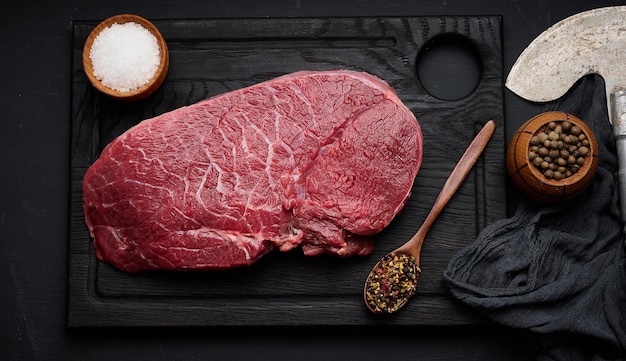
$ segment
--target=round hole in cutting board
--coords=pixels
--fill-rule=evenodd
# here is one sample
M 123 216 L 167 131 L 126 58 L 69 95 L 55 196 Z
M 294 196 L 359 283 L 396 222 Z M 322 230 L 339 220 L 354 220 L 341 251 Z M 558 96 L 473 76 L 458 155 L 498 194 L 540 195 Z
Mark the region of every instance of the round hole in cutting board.
M 418 79 L 423 88 L 431 95 L 441 100 L 459 100 L 471 94 L 476 88 L 481 78 L 483 65 L 479 52 L 471 40 L 459 34 L 443 34 L 430 39 L 420 50 L 417 56 L 416 70 Z

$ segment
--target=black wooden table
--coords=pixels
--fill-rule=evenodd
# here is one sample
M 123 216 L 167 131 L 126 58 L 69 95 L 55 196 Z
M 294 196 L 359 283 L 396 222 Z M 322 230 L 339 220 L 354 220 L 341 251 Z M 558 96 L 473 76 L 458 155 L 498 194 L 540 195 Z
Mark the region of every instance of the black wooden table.
M 530 360 L 535 358 L 523 332 L 494 325 L 450 299 L 439 279 L 427 281 L 423 297 L 395 322 L 372 319 L 352 300 L 359 286 L 333 297 L 315 297 L 315 285 L 303 288 L 296 299 L 265 293 L 245 302 L 234 293 L 217 300 L 205 298 L 211 292 L 200 275 L 185 280 L 177 276 L 129 280 L 93 260 L 76 210 L 80 205 L 76 190 L 87 159 L 79 157 L 103 144 L 86 145 L 76 124 L 96 119 L 108 131 L 99 142 L 124 129 L 107 129 L 106 117 L 120 113 L 131 114 L 128 125 L 144 116 L 189 103 L 216 92 L 277 75 L 279 67 L 256 63 L 261 70 L 247 78 L 243 73 L 235 83 L 215 82 L 210 72 L 192 73 L 196 46 L 211 55 L 211 49 L 247 46 L 237 36 L 267 36 L 273 40 L 262 45 L 266 52 L 281 45 L 286 57 L 297 53 L 308 62 L 293 65 L 314 64 L 321 67 L 332 65 L 337 49 L 353 56 L 342 65 L 381 73 L 392 82 L 427 129 L 447 128 L 436 119 L 470 118 L 471 122 L 453 129 L 462 137 L 473 132 L 483 117 L 494 117 L 500 128 L 484 162 L 460 197 L 467 202 L 451 203 L 449 215 L 433 233 L 440 238 L 457 235 L 449 226 L 459 222 L 469 200 L 483 212 L 464 227 L 471 229 L 459 243 L 430 245 L 434 268 L 440 272 L 451 252 L 471 240 L 479 229 L 512 211 L 517 196 L 507 190 L 501 167 L 504 145 L 521 122 L 541 111 L 541 105 L 525 102 L 503 88 L 502 82 L 517 56 L 536 35 L 557 21 L 581 10 L 623 3 L 619 1 L 564 1 L 548 2 L 479 0 L 459 2 L 441 1 L 362 1 L 352 4 L 334 1 L 220 2 L 112 1 L 91 4 L 79 1 L 30 1 L 5 5 L 2 24 L 2 111 L 0 138 L 0 302 L 0 360 L 201 360 L 205 359 L 340 360 L 350 359 L 475 360 Z M 136 13 L 156 22 L 173 44 L 172 78 L 154 97 L 138 106 L 120 106 L 92 92 L 75 62 L 87 30 L 104 18 L 121 13 Z M 411 216 L 424 217 L 438 190 L 435 180 L 445 178 L 447 158 L 424 165 L 425 190 L 423 204 L 410 205 Z M 454 38 L 428 42 L 437 33 L 458 33 L 475 40 L 472 47 Z M 334 262 L 305 260 L 306 272 L 324 267 L 347 268 Z M 271 262 L 293 264 L 302 261 L 301 257 L 277 255 L 265 265 L 273 272 Z M 399 219 L 398 234 L 410 234 L 416 220 Z M 362 260 L 346 267 L 357 274 L 370 265 Z M 392 59 L 389 64 L 372 66 L 368 59 Z M 414 56 L 426 48 L 431 49 L 419 65 Z M 474 185 L 486 180 L 488 193 L 480 193 Z M 333 302 L 346 308 L 346 312 L 330 313 Z M 165 100 L 165 91 L 189 96 Z M 325 35 L 305 33 L 313 29 L 327 29 Z M 208 64 L 220 64 L 220 57 L 211 57 Z M 277 44 L 276 39 L 292 41 L 291 45 Z M 438 142 L 434 131 L 425 139 Z M 472 60 L 477 51 L 482 63 Z M 360 29 L 360 37 L 348 32 Z

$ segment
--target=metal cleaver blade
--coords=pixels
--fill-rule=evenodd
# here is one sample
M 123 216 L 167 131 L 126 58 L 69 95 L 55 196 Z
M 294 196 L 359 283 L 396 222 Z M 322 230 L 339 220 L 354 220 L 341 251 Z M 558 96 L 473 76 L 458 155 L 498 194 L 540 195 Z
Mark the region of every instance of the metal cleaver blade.
M 555 24 L 540 34 L 521 54 L 512 67 L 507 77 L 505 86 L 520 97 L 535 102 L 545 102 L 560 98 L 583 76 L 594 73 L 602 76 L 605 81 L 609 115 L 611 111 L 611 95 L 626 88 L 626 6 L 613 6 L 590 10 L 573 15 Z M 609 116 L 611 123 L 613 118 Z

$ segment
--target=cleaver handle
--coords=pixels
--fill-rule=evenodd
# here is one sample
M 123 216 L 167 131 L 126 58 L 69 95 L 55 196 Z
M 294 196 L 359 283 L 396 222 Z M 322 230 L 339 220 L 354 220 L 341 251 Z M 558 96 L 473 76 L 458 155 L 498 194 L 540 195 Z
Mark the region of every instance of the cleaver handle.
M 610 97 L 611 115 L 611 121 L 615 138 L 618 164 L 618 186 L 620 201 L 621 218 L 624 234 L 626 234 L 626 90 L 622 90 L 611 93 Z

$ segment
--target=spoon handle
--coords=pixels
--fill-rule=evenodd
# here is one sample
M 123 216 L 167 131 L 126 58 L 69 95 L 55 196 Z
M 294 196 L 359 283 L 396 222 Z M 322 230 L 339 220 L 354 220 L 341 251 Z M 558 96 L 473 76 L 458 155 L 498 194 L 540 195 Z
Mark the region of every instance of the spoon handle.
M 443 186 L 428 215 L 424 222 L 418 231 L 414 238 L 422 238 L 426 234 L 442 210 L 458 189 L 483 151 L 491 137 L 495 129 L 495 121 L 489 120 L 483 127 L 470 144 L 461 157 L 454 168 Z

